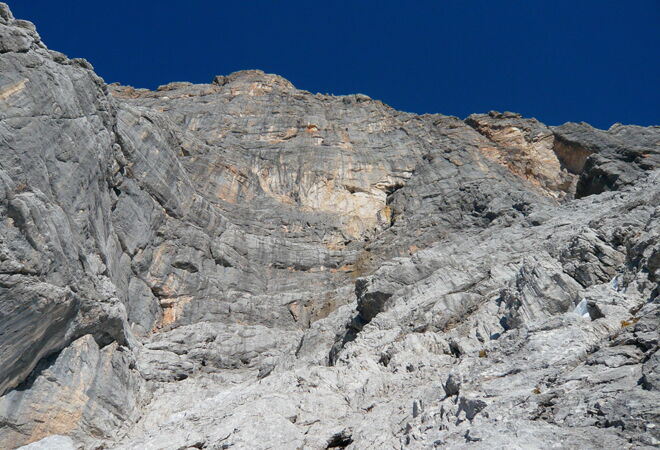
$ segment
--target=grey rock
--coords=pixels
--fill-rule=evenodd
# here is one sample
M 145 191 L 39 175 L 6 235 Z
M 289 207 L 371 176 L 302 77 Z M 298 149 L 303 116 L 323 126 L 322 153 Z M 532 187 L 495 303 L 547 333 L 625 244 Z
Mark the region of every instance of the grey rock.
M 18 448 L 25 450 L 77 450 L 72 439 L 66 436 L 56 435 L 52 435 L 31 444 L 26 445 Z
M 97 438 L 109 438 L 117 435 L 128 424 L 139 418 L 139 409 L 144 403 L 144 381 L 136 369 L 134 357 L 130 351 L 115 342 L 100 349 L 92 337 L 87 335 L 75 341 L 60 353 L 40 362 L 39 366 L 21 386 L 0 398 L 0 420 L 3 425 L 3 431 L 0 435 L 0 447 L 12 448 L 28 439 L 35 440 L 54 434 L 63 434 L 82 440 L 90 436 Z
M 577 153 L 586 157 L 581 164 L 581 170 L 577 188 L 576 196 L 581 197 L 619 188 L 633 183 L 639 176 L 640 172 L 652 170 L 660 164 L 660 150 L 658 146 L 658 137 L 660 133 L 660 127 L 650 127 L 646 128 L 616 124 L 606 131 L 595 129 L 585 123 L 578 124 L 568 123 L 558 127 L 554 127 L 553 131 L 565 153 Z M 634 135 L 634 141 L 629 139 Z
M 330 96 L 300 91 L 284 78 L 254 70 L 216 77 L 211 84 L 170 83 L 153 91 L 103 83 L 88 62 L 46 49 L 32 24 L 14 18 L 5 4 L 0 4 L 0 447 L 177 449 L 184 448 L 625 448 L 658 446 L 658 302 L 660 271 L 660 128 L 616 125 L 605 132 L 580 123 L 551 127 L 511 112 L 476 114 L 466 118 L 402 113 L 364 95 Z

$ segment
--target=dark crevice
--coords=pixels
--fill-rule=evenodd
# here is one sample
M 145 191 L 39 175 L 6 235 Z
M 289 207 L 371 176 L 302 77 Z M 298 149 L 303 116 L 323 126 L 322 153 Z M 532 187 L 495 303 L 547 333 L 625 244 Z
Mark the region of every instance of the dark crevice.
M 12 53 L 21 54 L 25 54 L 29 52 L 32 48 L 33 47 L 31 47 L 26 49 L 8 50 L 0 50 L 0 54 L 7 54 Z
M 214 257 L 214 262 L 215 264 L 226 268 L 233 267 L 234 267 L 232 263 L 227 260 L 224 256 L 217 256 L 219 257 Z
M 587 307 L 587 311 L 591 320 L 593 321 L 602 318 L 606 317 L 605 316 L 601 310 L 595 302 L 588 302 Z
M 452 355 L 458 358 L 462 355 L 462 351 L 461 350 L 456 343 L 452 341 L 449 345 L 449 349 Z
M 99 349 L 102 349 L 115 342 L 117 340 L 112 335 L 106 332 L 102 332 L 98 333 L 92 334 L 95 341 L 99 347 Z
M 346 344 L 355 340 L 357 336 L 368 322 L 366 321 L 358 314 L 346 325 L 346 330 L 343 334 L 338 336 L 329 353 L 329 365 L 334 366 L 338 358 L 339 354 Z
M 354 194 L 359 192 L 363 192 L 364 193 L 369 192 L 365 189 L 363 189 L 357 186 L 348 185 L 344 185 L 344 187 L 349 193 Z
M 61 354 L 62 350 L 59 350 L 48 355 L 44 357 L 39 361 L 35 367 L 25 379 L 17 386 L 13 389 L 20 392 L 30 390 L 36 380 L 43 372 L 51 367 L 56 361 L 60 354 Z
M 197 266 L 193 263 L 189 261 L 177 261 L 173 263 L 172 264 L 173 267 L 178 269 L 187 271 L 191 273 L 197 273 L 199 270 Z
M 587 197 L 587 196 L 600 194 L 607 191 L 617 190 L 619 183 L 619 173 L 610 171 L 603 170 L 604 159 L 598 155 L 593 155 L 586 160 L 585 167 L 578 180 L 575 195 L 576 199 Z
M 390 185 L 385 187 L 384 191 L 388 197 L 390 196 L 405 186 L 404 185 L 403 183 L 394 183 L 396 184 Z
M 305 337 L 305 334 L 303 334 L 299 342 L 295 352 L 294 354 L 297 358 L 303 346 Z
M 326 449 L 332 449 L 330 448 L 341 449 L 345 448 L 353 443 L 352 435 L 345 431 L 341 431 L 343 432 L 337 433 L 332 436 L 328 442 Z

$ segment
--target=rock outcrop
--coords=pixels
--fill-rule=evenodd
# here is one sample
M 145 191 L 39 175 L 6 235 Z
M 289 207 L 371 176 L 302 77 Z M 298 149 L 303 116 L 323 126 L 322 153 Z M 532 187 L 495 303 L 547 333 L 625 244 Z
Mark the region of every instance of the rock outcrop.
M 6 4 L 0 6 L 0 447 L 170 449 L 201 448 L 648 448 L 660 445 L 658 355 L 660 255 L 660 128 L 616 125 L 606 131 L 573 122 L 554 128 L 512 113 L 490 113 L 466 118 L 402 113 L 364 95 L 328 96 L 299 90 L 281 77 L 251 70 L 217 77 L 209 84 L 172 83 L 153 91 L 103 83 L 88 62 L 46 49 L 32 23 L 14 19 Z

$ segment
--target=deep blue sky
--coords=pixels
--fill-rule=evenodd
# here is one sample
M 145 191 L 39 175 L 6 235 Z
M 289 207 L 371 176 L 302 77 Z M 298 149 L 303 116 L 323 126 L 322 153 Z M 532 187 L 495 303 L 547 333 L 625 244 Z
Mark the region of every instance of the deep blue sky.
M 85 57 L 106 81 L 151 88 L 172 81 L 210 82 L 214 75 L 255 68 L 282 75 L 304 90 L 333 94 L 364 93 L 398 109 L 421 113 L 436 112 L 464 117 L 473 112 L 512 110 L 553 125 L 569 121 L 585 121 L 604 129 L 617 122 L 660 126 L 660 0 L 462 1 L 410 1 L 252 0 L 217 1 L 123 0 L 104 1 L 56 0 L 7 0 L 16 17 L 33 21 L 47 45 L 72 57 Z

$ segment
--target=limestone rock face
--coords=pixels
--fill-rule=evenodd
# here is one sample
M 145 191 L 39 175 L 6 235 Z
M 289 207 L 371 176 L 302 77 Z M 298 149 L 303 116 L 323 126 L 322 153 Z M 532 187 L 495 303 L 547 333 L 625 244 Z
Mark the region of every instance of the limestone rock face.
M 47 49 L 31 23 L 15 19 L 5 4 L 0 6 L 0 448 L 171 449 L 200 448 L 649 448 L 659 445 L 658 306 L 660 271 L 660 128 L 616 125 L 605 132 L 580 123 L 551 127 L 513 113 L 476 114 L 466 118 L 402 113 L 363 95 L 334 97 L 301 91 L 279 76 L 251 70 L 217 77 L 209 84 L 172 83 L 153 91 L 103 83 L 89 63 Z

